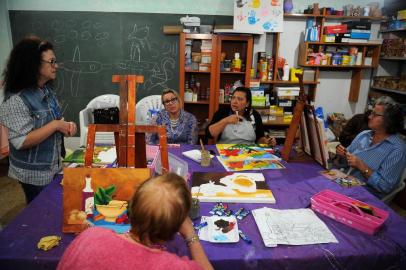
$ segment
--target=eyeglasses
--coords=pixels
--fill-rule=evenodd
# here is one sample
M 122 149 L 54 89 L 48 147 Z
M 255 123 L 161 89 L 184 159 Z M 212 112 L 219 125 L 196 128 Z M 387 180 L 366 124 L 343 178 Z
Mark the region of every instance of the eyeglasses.
M 371 117 L 384 116 L 384 114 L 378 113 L 374 111 L 373 110 L 370 114 Z
M 173 104 L 177 102 L 178 100 L 178 98 L 176 97 L 173 98 L 168 100 L 163 101 L 163 104 L 166 105 Z
M 52 59 L 50 60 L 41 60 L 41 62 L 48 63 L 52 66 L 54 66 L 59 63 L 55 60 L 57 59 Z

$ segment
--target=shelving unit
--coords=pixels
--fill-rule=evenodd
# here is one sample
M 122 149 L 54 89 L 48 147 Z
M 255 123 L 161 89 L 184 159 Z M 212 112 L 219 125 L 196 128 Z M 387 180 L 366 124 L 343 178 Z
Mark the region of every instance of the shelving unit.
M 212 63 L 216 60 L 217 46 L 217 36 L 209 34 L 189 34 L 181 33 L 180 35 L 179 72 L 179 94 L 184 103 L 184 109 L 189 112 L 195 115 L 200 126 L 199 135 L 204 135 L 204 126 L 202 126 L 206 121 L 206 119 L 210 119 L 215 111 L 214 101 L 215 97 L 215 87 L 216 65 Z M 207 71 L 197 70 L 193 70 L 189 62 L 187 66 L 186 49 L 187 45 L 191 47 L 189 53 L 201 53 L 202 40 L 211 43 L 211 49 L 210 53 L 205 53 L 211 57 L 211 62 Z M 196 82 L 200 82 L 200 89 L 206 92 L 205 99 L 200 98 L 196 101 L 185 101 L 185 84 L 190 85 L 192 78 Z M 209 93 L 207 98 L 207 93 Z
M 406 62 L 406 50 L 396 50 L 389 42 L 392 40 L 400 39 L 399 43 L 404 44 L 406 37 L 406 28 L 396 29 L 387 29 L 387 25 L 382 25 L 390 23 L 386 21 L 380 26 L 385 28 L 379 31 L 384 39 L 383 51 L 382 49 L 378 64 L 383 68 L 377 71 L 371 86 L 371 90 L 369 94 L 370 99 L 375 99 L 383 95 L 389 95 L 400 103 L 402 104 L 406 104 L 406 72 L 404 71 Z M 378 76 L 382 73 L 386 76 Z M 404 84 L 400 82 L 404 80 Z
M 240 80 L 245 87 L 249 87 L 250 75 L 250 69 L 252 64 L 253 39 L 252 35 L 229 35 L 219 34 L 217 37 L 217 58 L 215 63 L 216 65 L 216 73 L 215 102 L 214 107 L 215 105 L 216 110 L 221 106 L 229 106 L 229 103 L 219 103 L 219 93 L 220 89 L 225 89 L 225 84 L 234 84 L 235 81 Z M 233 59 L 235 53 L 240 53 L 240 58 L 243 64 L 242 70 L 238 72 L 228 71 L 221 71 L 221 55 L 222 53 L 226 55 L 226 59 Z

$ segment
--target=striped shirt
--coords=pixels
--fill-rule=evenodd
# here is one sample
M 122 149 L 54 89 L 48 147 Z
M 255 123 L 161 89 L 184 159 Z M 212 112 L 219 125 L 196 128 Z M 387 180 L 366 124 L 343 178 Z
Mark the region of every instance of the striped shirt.
M 0 122 L 9 129 L 9 141 L 15 148 L 19 149 L 23 144 L 29 132 L 33 131 L 34 125 L 30 110 L 19 95 L 14 95 L 0 105 Z M 50 183 L 57 172 L 62 168 L 61 159 L 60 161 L 62 136 L 57 136 L 57 141 L 52 153 L 52 163 L 51 170 L 41 171 L 25 169 L 14 166 L 10 163 L 8 175 L 12 178 L 16 179 L 24 183 L 39 186 L 43 186 Z
M 397 135 L 391 135 L 379 143 L 372 145 L 372 138 L 373 134 L 372 130 L 367 130 L 360 133 L 353 141 L 347 150 L 362 160 L 373 172 L 367 180 L 360 171 L 355 169 L 352 171 L 351 175 L 366 182 L 368 190 L 376 196 L 382 198 L 393 190 L 398 186 L 402 173 L 406 166 L 406 143 Z

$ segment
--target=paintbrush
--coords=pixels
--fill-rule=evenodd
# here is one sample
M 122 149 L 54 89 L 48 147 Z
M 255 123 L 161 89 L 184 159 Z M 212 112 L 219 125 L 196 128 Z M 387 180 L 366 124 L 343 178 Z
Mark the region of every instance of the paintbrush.
M 205 152 L 205 149 L 201 138 L 200 140 L 200 144 L 203 152 L 204 150 Z

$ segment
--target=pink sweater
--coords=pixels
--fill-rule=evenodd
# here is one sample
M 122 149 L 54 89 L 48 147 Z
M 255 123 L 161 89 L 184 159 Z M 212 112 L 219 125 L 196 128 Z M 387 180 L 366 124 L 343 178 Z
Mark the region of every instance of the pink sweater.
M 68 247 L 64 253 L 58 265 L 58 270 L 71 269 L 91 270 L 96 269 L 100 270 L 105 269 L 118 269 L 122 270 L 131 269 L 133 270 L 140 269 L 202 269 L 197 263 L 185 257 L 181 258 L 174 254 L 164 251 L 156 250 L 148 248 L 142 245 L 130 242 L 110 230 L 98 227 L 92 227 L 81 233 Z

